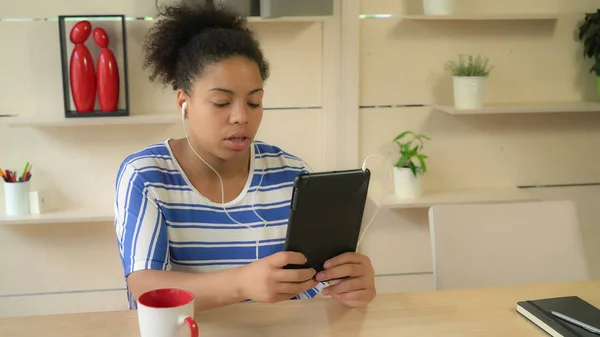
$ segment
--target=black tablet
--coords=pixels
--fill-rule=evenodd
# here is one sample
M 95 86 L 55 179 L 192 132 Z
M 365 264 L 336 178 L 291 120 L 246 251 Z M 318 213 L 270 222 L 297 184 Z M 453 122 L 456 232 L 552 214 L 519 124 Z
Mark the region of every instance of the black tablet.
M 323 270 L 323 264 L 329 259 L 346 252 L 356 252 L 370 180 L 370 170 L 355 169 L 357 170 L 309 173 L 302 173 L 295 179 L 285 245 L 285 250 L 299 252 L 305 255 L 308 261 L 305 265 L 290 265 L 285 268 L 314 268 L 317 272 Z

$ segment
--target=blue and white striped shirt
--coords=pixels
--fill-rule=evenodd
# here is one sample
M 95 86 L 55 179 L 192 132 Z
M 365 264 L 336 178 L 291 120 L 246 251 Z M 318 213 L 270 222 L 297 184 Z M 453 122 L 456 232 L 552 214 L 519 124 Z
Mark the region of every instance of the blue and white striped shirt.
M 258 258 L 262 258 L 283 250 L 285 239 L 294 179 L 300 173 L 307 170 L 307 165 L 300 159 L 277 147 L 256 141 L 251 148 L 250 174 L 244 188 L 237 198 L 225 204 L 215 203 L 201 195 L 190 182 L 172 153 L 167 140 L 150 146 L 127 157 L 119 168 L 116 182 L 115 227 L 119 251 L 126 277 L 134 271 L 148 269 L 180 271 L 194 273 L 206 273 L 246 265 Z M 314 288 L 297 295 L 292 299 L 307 299 L 315 297 L 324 285 L 320 284 Z M 135 308 L 136 302 L 128 291 L 130 307 Z

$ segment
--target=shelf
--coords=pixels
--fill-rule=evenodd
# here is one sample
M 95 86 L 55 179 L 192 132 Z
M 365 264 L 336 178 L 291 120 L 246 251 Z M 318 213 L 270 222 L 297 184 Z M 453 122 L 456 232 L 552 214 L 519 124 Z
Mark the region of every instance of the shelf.
M 82 209 L 78 210 L 58 211 L 51 211 L 41 214 L 36 215 L 34 214 L 23 216 L 9 216 L 2 214 L 0 216 L 0 225 L 17 225 L 40 224 L 65 223 L 80 223 L 103 222 L 113 222 L 114 216 L 109 211 L 102 213 L 96 210 L 91 210 Z
M 452 106 L 434 105 L 434 108 L 452 115 L 474 115 L 497 114 L 516 114 L 539 113 L 567 113 L 590 112 L 600 112 L 600 103 L 594 102 L 548 102 L 544 103 L 514 103 L 492 104 L 488 105 L 481 109 L 475 110 L 457 110 Z
M 398 208 L 426 208 L 436 205 L 461 204 L 501 203 L 506 202 L 523 202 L 536 200 L 536 198 L 526 192 L 516 188 L 508 189 L 482 189 L 460 190 L 449 190 L 427 191 L 419 198 L 407 200 L 399 200 L 393 194 L 388 196 L 385 200 L 382 206 L 389 209 Z
M 322 22 L 327 20 L 332 16 L 291 16 L 268 18 L 270 17 L 251 16 L 247 17 L 248 22 L 266 23 L 273 22 Z M 54 22 L 58 21 L 58 17 L 38 17 L 20 18 L 0 17 L 0 23 L 11 23 L 34 22 Z M 157 19 L 150 16 L 143 16 L 139 17 L 135 16 L 126 16 L 124 21 L 153 21 Z M 88 21 L 106 21 L 108 18 L 100 17 L 95 17 L 82 15 L 81 18 L 87 18 Z
M 392 14 L 364 14 L 359 17 L 363 19 L 400 18 L 398 19 L 412 20 L 435 21 L 523 21 L 556 20 L 559 18 L 558 14 L 549 13 L 545 14 L 533 13 L 530 14 L 526 13 L 516 13 L 512 14 L 508 13 L 506 14 L 467 14 L 445 15 L 414 15 Z
M 114 125 L 146 125 L 169 124 L 174 124 L 180 122 L 179 116 L 176 112 L 171 114 L 138 115 L 119 117 L 97 117 L 93 118 L 89 117 L 43 119 L 23 118 L 16 117 L 7 119 L 6 124 L 10 127 L 27 127 L 40 128 L 63 127 L 99 126 Z
M 508 189 L 499 189 L 444 190 L 434 191 L 425 191 L 423 196 L 415 199 L 407 200 L 398 200 L 392 195 L 387 197 L 382 206 L 384 208 L 392 209 L 405 208 L 427 208 L 434 205 L 461 204 L 499 203 L 506 202 L 524 202 L 537 200 L 535 197 L 524 191 L 516 188 Z M 52 211 L 37 215 L 31 215 L 15 217 L 11 217 L 4 215 L 0 215 L 0 225 L 20 225 L 37 224 L 72 223 L 112 222 L 115 216 L 108 210 L 100 210 L 78 209 L 80 210 L 56 211 Z

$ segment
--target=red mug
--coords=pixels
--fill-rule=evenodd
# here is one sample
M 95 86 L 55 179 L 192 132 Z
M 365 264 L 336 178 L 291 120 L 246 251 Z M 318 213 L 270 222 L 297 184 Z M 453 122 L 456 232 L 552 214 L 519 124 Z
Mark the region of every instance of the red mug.
M 194 295 L 190 292 L 180 289 L 166 288 L 149 291 L 141 295 L 138 300 L 138 314 L 139 326 L 141 337 L 166 337 L 183 336 L 198 337 L 198 326 L 194 318 Z M 185 330 L 189 330 L 189 335 L 187 334 Z

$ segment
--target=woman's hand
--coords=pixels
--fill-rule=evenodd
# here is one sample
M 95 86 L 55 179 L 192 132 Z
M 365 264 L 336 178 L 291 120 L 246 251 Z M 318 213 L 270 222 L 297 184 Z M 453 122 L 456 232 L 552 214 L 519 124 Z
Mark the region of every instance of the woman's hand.
M 318 282 L 314 280 L 315 270 L 311 268 L 309 269 L 283 269 L 287 264 L 302 265 L 307 261 L 304 255 L 295 252 L 283 251 L 263 258 L 241 268 L 242 272 L 239 278 L 241 293 L 244 298 L 253 300 L 259 302 L 273 303 L 290 299 L 300 293 L 308 290 L 316 286 Z
M 331 285 L 323 290 L 322 294 L 326 296 L 330 295 L 342 303 L 350 307 L 361 307 L 366 305 L 372 301 L 376 295 L 374 276 L 374 270 L 370 260 L 367 256 L 357 253 L 352 252 L 342 254 L 327 261 L 324 266 L 325 270 L 316 275 L 317 281 L 328 281 Z

